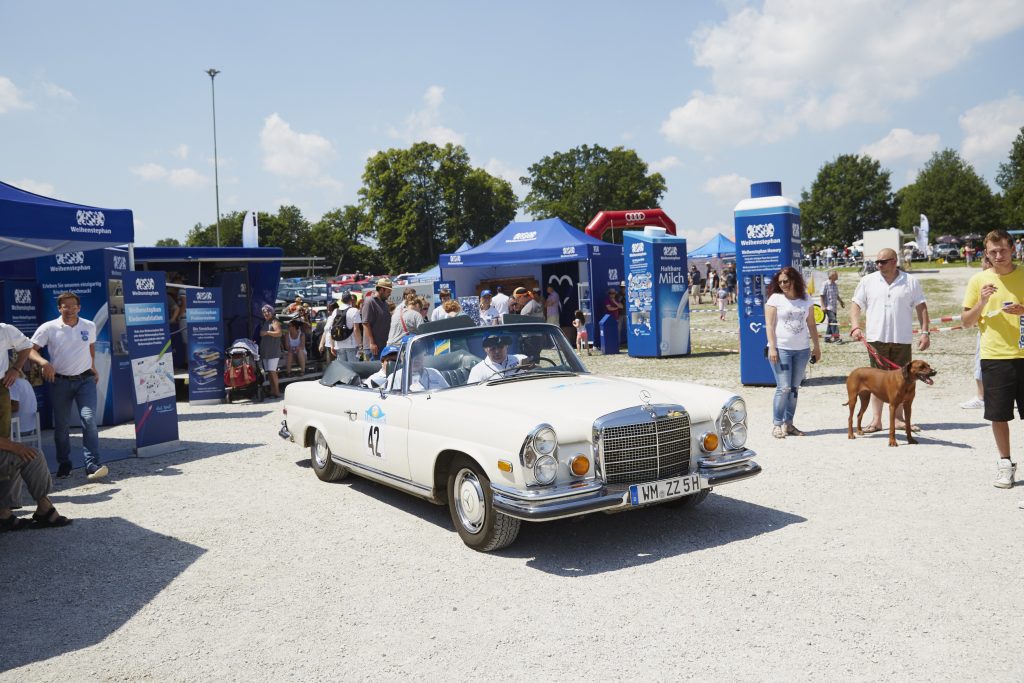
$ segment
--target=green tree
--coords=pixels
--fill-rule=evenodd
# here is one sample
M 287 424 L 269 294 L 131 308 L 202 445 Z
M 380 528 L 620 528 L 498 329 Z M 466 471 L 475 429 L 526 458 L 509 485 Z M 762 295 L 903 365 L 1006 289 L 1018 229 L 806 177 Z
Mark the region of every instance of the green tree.
M 365 219 L 361 236 L 377 243 L 387 270 L 394 272 L 428 267 L 437 263 L 440 254 L 451 252 L 464 240 L 477 243 L 491 237 L 514 217 L 518 203 L 509 183 L 471 166 L 464 147 L 448 144 L 442 147 L 420 141 L 407 149 L 391 149 L 380 152 L 367 161 L 360 192 Z
M 309 253 L 324 257 L 330 274 L 349 272 L 382 273 L 386 268 L 379 250 L 372 245 L 364 234 L 366 219 L 361 207 L 349 205 L 326 213 L 322 218 L 311 227 L 308 240 Z
M 177 247 L 182 246 L 178 239 L 174 238 L 160 238 L 155 244 L 156 247 Z
M 975 233 L 983 235 L 1000 224 L 997 201 L 987 184 L 976 172 L 973 167 L 961 158 L 957 152 L 949 148 L 933 154 L 919 173 L 915 182 L 903 190 L 897 225 L 907 233 L 918 223 L 920 214 L 927 215 L 932 235 L 949 234 L 959 236 Z
M 1017 228 L 1024 227 L 1024 127 L 1022 127 L 1018 135 L 1012 144 L 1009 157 L 1007 162 L 1000 164 L 996 178 L 997 183 L 1003 191 L 1001 199 L 1003 220 L 1006 226 Z
M 259 235 L 259 245 L 282 247 L 285 256 L 308 256 L 310 225 L 296 206 L 281 206 L 276 214 L 258 212 Z M 220 246 L 242 246 L 242 226 L 246 212 L 235 211 L 222 215 L 220 223 Z M 214 223 L 209 225 L 197 224 L 189 231 L 185 242 L 187 246 L 217 246 L 217 225 Z
M 879 162 L 866 155 L 848 155 L 841 155 L 821 167 L 809 192 L 805 189 L 801 194 L 801 226 L 804 239 L 819 246 L 830 244 L 846 245 L 861 238 L 864 231 L 889 227 L 895 224 L 896 215 L 889 171 L 881 168 Z
M 648 174 L 648 165 L 632 150 L 619 146 L 610 150 L 598 145 L 585 145 L 563 152 L 556 152 L 531 165 L 528 170 L 529 175 L 519 180 L 530 189 L 523 205 L 533 218 L 559 217 L 581 230 L 599 211 L 651 208 L 657 208 L 666 190 L 665 178 L 659 173 Z
M 220 224 L 220 246 L 242 246 L 242 223 L 244 219 L 244 212 L 236 211 L 221 215 Z M 213 223 L 206 225 L 198 223 L 186 234 L 185 246 L 217 246 L 217 224 Z

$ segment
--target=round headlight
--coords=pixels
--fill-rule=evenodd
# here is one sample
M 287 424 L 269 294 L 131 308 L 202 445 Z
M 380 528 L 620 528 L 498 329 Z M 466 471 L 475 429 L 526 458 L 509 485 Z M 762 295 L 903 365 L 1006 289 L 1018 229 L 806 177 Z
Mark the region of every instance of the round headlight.
M 729 404 L 726 410 L 726 414 L 729 420 L 730 421 L 735 424 L 745 421 L 747 414 L 745 403 L 742 399 L 737 398 Z
M 557 474 L 558 464 L 554 456 L 550 455 L 545 455 L 538 458 L 534 467 L 534 475 L 538 483 L 543 484 L 549 484 L 553 482 Z
M 553 453 L 557 444 L 557 438 L 553 429 L 549 427 L 544 427 L 536 432 L 533 438 L 533 449 L 540 455 L 549 455 Z
M 730 431 L 723 432 L 723 440 L 725 444 L 730 450 L 742 448 L 746 442 L 747 436 L 747 427 L 742 424 L 735 424 Z

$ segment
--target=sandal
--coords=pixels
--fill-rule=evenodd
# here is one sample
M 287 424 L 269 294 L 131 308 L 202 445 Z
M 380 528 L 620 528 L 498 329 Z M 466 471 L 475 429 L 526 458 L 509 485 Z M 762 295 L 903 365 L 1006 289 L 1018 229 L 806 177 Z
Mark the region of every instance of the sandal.
M 781 425 L 775 425 L 772 431 L 772 435 L 774 438 L 781 439 L 786 437 L 786 432 Z
M 786 434 L 796 436 L 805 436 L 805 433 L 797 428 L 792 424 L 786 425 Z
M 5 519 L 0 519 L 0 533 L 11 531 L 16 531 L 25 529 L 31 526 L 31 523 L 27 519 L 15 517 L 13 515 Z
M 61 515 L 57 512 L 55 507 L 51 507 L 49 511 L 41 514 L 37 512 L 32 515 L 34 521 L 33 528 L 37 529 L 66 526 L 72 523 L 71 519 Z

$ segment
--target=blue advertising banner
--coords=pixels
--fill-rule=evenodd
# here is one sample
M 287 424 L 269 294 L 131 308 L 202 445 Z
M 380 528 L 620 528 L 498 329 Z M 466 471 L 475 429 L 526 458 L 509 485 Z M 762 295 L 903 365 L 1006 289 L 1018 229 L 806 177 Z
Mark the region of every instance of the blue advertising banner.
M 636 357 L 658 357 L 690 354 L 689 302 L 686 251 L 686 240 L 671 235 L 632 231 L 623 234 L 626 267 L 627 339 L 629 355 Z
M 130 356 L 135 399 L 136 453 L 143 457 L 179 450 L 174 377 L 165 299 L 166 295 L 165 274 L 159 271 L 133 272 L 124 273 L 124 310 L 127 333 L 127 346 Z
M 189 404 L 217 404 L 224 401 L 224 383 L 223 378 L 225 345 L 222 321 L 222 289 L 216 288 L 186 289 L 186 305 L 187 345 L 189 365 Z
M 793 265 L 799 270 L 802 258 L 800 227 L 800 210 L 794 202 L 781 196 L 781 182 L 764 182 L 751 185 L 751 198 L 739 202 L 734 212 L 737 264 L 741 384 L 773 386 L 776 380 L 766 355 L 767 342 L 764 307 L 768 286 L 772 278 L 782 267 Z

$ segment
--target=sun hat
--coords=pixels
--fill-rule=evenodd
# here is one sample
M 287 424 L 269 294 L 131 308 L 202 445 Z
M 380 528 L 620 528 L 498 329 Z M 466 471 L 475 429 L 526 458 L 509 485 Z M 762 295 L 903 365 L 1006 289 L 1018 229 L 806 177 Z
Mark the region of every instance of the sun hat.
M 381 278 L 376 281 L 376 288 L 384 288 L 393 289 L 393 285 L 392 281 L 388 278 Z
M 518 287 L 514 290 L 513 295 L 514 297 L 522 295 L 527 294 L 529 293 L 527 289 L 524 287 Z

